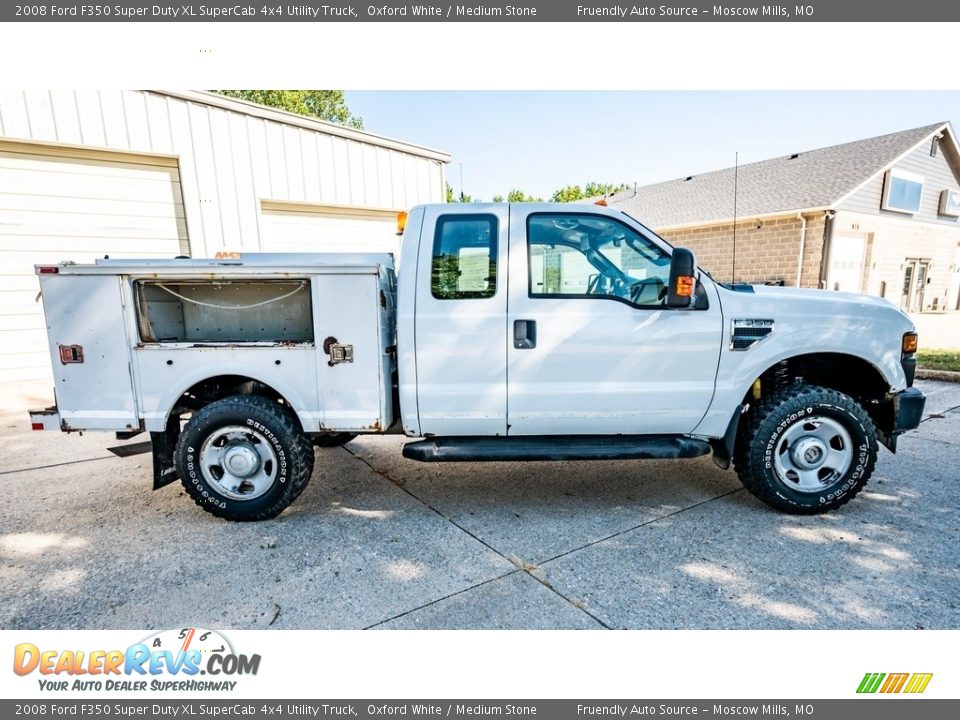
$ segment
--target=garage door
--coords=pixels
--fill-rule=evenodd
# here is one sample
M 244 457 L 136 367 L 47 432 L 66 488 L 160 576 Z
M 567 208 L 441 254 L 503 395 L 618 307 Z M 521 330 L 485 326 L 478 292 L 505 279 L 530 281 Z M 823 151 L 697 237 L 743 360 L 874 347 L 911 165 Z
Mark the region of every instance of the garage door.
M 264 201 L 262 205 L 261 250 L 267 252 L 396 252 L 399 248 L 399 239 L 396 234 L 396 211 L 392 210 L 270 201 Z
M 33 265 L 70 260 L 88 263 L 107 254 L 112 257 L 173 257 L 189 249 L 176 159 L 0 141 L 0 383 L 52 382 L 41 304 L 35 301 L 39 288 Z
M 831 239 L 827 277 L 827 288 L 840 291 L 858 293 L 862 292 L 862 279 L 864 266 L 865 244 L 865 238 L 860 235 L 851 235 L 837 234 Z

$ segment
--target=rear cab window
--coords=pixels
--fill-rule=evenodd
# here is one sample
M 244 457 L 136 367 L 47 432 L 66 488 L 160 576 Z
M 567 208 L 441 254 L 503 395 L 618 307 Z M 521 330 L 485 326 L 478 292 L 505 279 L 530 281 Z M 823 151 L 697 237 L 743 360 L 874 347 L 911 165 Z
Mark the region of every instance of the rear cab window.
M 498 229 L 497 218 L 492 214 L 442 216 L 438 219 L 433 247 L 431 270 L 431 292 L 434 298 L 442 300 L 480 299 L 493 297 L 496 293 L 497 283 L 497 247 Z

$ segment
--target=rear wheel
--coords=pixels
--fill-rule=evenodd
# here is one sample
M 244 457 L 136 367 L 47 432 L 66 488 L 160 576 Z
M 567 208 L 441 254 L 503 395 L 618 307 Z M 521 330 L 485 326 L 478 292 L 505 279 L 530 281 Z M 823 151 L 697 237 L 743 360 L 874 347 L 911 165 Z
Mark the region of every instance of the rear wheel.
M 870 417 L 853 398 L 834 390 L 812 385 L 797 385 L 770 395 L 746 415 L 735 447 L 734 462 L 739 479 L 752 494 L 775 509 L 792 514 L 814 514 L 838 508 L 854 497 L 867 482 L 873 471 L 877 456 L 876 430 Z
M 301 493 L 311 476 L 314 462 L 313 450 L 294 414 L 274 401 L 258 396 L 241 395 L 222 399 L 206 406 L 194 415 L 181 432 L 175 452 L 175 459 L 182 482 L 187 492 L 201 508 L 221 518 L 237 521 L 263 520 L 275 517 Z

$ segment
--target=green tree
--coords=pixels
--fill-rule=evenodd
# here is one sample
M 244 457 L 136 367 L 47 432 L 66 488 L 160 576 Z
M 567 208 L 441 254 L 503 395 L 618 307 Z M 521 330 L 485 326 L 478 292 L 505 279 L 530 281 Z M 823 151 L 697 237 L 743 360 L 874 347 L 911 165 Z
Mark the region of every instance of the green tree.
M 627 185 L 624 183 L 615 184 L 609 183 L 604 183 L 588 182 L 584 189 L 584 198 L 589 198 L 602 195 L 607 196 L 626 189 Z
M 526 194 L 522 190 L 516 189 L 512 189 L 508 194 L 506 198 L 508 202 L 515 203 L 538 202 L 543 202 L 542 198 L 535 198 Z
M 574 185 L 561 188 L 554 192 L 551 198 L 551 202 L 573 202 L 584 198 L 583 192 L 579 185 Z
M 361 118 L 352 114 L 346 104 L 343 90 L 217 90 L 213 91 L 225 96 L 248 101 L 331 122 L 359 129 L 363 129 L 363 123 Z
M 492 199 L 492 202 L 496 203 L 500 203 L 504 202 L 504 197 L 501 195 L 494 195 Z
M 446 182 L 445 191 L 445 199 L 447 203 L 457 203 L 455 202 L 463 203 L 480 202 L 479 198 L 475 200 L 472 196 L 467 195 L 462 192 L 457 196 L 453 188 L 449 182 Z
M 600 196 L 606 196 L 618 192 L 627 188 L 625 183 L 616 184 L 610 183 L 599 183 L 591 181 L 586 184 L 582 189 L 579 185 L 566 186 L 555 191 L 551 199 L 554 202 L 574 202 Z

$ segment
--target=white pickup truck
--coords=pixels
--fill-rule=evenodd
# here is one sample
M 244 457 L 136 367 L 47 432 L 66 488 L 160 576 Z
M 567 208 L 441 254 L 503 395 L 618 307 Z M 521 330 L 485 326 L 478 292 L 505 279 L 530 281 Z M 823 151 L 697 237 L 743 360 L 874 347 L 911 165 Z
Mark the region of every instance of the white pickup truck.
M 816 513 L 842 506 L 865 485 L 875 466 L 879 442 L 894 452 L 900 433 L 918 427 L 926 398 L 912 386 L 917 338 L 910 320 L 884 299 L 835 292 L 721 284 L 697 267 L 691 251 L 674 247 L 624 213 L 597 206 L 548 204 L 423 205 L 409 211 L 396 275 L 391 255 L 246 255 L 217 259 L 118 260 L 38 266 L 56 384 L 56 406 L 30 414 L 37 430 L 103 430 L 125 438 L 147 430 L 152 438 L 155 489 L 179 478 L 193 500 L 214 515 L 234 521 L 274 518 L 298 496 L 312 476 L 315 446 L 343 445 L 359 434 L 401 432 L 414 440 L 404 446 L 403 456 L 426 462 L 687 458 L 710 454 L 723 469 L 733 464 L 746 489 L 770 506 L 789 513 Z

